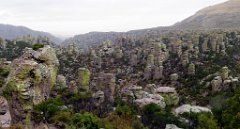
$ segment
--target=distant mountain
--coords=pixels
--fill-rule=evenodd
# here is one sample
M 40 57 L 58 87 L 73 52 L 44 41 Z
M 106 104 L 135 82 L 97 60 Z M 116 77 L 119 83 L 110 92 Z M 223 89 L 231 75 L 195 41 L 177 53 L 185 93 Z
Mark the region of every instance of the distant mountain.
M 5 38 L 6 39 L 13 39 L 20 36 L 30 35 L 34 37 L 43 36 L 49 37 L 50 39 L 51 40 L 57 44 L 58 44 L 62 41 L 60 39 L 56 37 L 49 33 L 45 32 L 38 31 L 32 30 L 26 27 L 22 26 L 17 26 L 2 24 L 0 24 L 0 36 Z
M 230 0 L 228 1 L 217 5 L 211 6 L 210 6 L 199 11 L 194 15 L 186 19 L 179 23 L 176 24 L 171 28 L 176 29 L 187 30 L 206 29 L 239 29 L 240 27 L 240 0 Z
M 210 6 L 199 11 L 195 14 L 184 20 L 171 26 L 163 27 L 147 28 L 149 29 L 133 30 L 125 33 L 107 32 L 97 32 L 84 34 L 75 36 L 65 41 L 64 44 L 70 43 L 73 41 L 79 45 L 80 47 L 85 48 L 102 42 L 107 39 L 112 40 L 123 35 L 129 35 L 140 36 L 148 34 L 154 35 L 154 34 L 158 35 L 164 32 L 174 31 L 193 30 L 199 30 L 220 29 L 240 29 L 240 0 L 230 0 L 228 1 L 217 5 L 211 6 Z

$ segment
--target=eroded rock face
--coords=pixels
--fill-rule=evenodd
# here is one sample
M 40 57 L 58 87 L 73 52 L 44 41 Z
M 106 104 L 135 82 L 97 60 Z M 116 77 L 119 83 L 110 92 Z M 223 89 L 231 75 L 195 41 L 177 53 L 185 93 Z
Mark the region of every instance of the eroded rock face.
M 12 119 L 10 113 L 9 106 L 7 101 L 4 97 L 0 96 L 0 128 L 5 128 L 10 127 Z
M 20 57 L 14 60 L 11 64 L 11 69 L 5 85 L 2 90 L 4 94 L 9 100 L 10 107 L 13 109 L 11 113 L 16 123 L 25 119 L 25 121 L 31 121 L 29 116 L 33 106 L 40 103 L 48 98 L 50 93 L 51 88 L 55 85 L 56 81 L 58 67 L 59 63 L 54 51 L 54 49 L 47 45 L 40 49 L 36 51 L 29 48 L 24 49 L 24 54 Z M 29 122 L 24 124 L 29 125 Z

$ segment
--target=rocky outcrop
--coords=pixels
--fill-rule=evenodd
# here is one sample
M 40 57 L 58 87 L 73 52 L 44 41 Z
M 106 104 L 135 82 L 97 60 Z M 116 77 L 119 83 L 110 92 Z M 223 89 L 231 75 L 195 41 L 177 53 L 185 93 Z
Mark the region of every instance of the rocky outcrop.
M 35 51 L 29 48 L 24 49 L 24 54 L 20 57 L 14 60 L 11 64 L 11 69 L 5 85 L 2 90 L 3 94 L 6 96 L 9 101 L 10 107 L 12 108 L 11 112 L 14 124 L 22 121 L 26 121 L 23 124 L 30 128 L 31 124 L 30 122 L 31 117 L 31 113 L 33 106 L 40 103 L 45 100 L 49 98 L 50 91 L 56 82 L 57 72 L 59 63 L 55 53 L 54 49 L 47 45 Z

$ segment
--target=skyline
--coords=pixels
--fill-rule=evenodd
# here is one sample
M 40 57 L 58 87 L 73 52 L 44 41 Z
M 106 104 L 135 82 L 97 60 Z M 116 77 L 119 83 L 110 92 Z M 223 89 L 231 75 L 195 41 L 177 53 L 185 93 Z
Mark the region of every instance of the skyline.
M 5 0 L 1 0 L 0 11 L 0 19 L 2 19 L 1 23 L 6 24 L 25 26 L 35 30 L 43 31 L 51 33 L 55 35 L 60 36 L 69 37 L 74 35 L 87 33 L 93 31 L 101 31 L 105 32 L 109 31 L 124 32 L 131 30 L 148 28 L 162 26 L 169 26 L 181 21 L 186 18 L 194 14 L 199 10 L 206 7 L 227 1 L 228 0 L 204 0 L 200 1 L 184 0 L 180 1 L 168 0 L 169 1 L 161 0 L 151 0 L 151 2 L 144 0 L 123 0 L 119 1 L 115 0 L 70 0 L 66 1 L 66 0 L 60 2 L 57 0 L 41 0 L 43 1 L 29 0 L 21 1 L 17 0 L 13 0 L 9 1 Z

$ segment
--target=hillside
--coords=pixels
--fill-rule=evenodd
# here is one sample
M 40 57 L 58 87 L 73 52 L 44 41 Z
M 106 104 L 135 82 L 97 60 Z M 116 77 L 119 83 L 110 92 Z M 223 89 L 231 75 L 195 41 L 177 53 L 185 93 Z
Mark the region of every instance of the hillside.
M 50 40 L 55 41 L 53 42 L 57 43 L 61 42 L 61 40 L 49 33 L 45 32 L 38 31 L 32 30 L 26 27 L 21 26 L 17 26 L 2 24 L 0 24 L 0 37 L 3 37 L 7 39 L 13 39 L 20 36 L 30 35 L 34 37 L 42 36 L 46 36 L 50 38 Z
M 199 29 L 235 29 L 240 27 L 240 1 L 238 0 L 229 0 L 229 1 L 214 6 L 210 6 L 203 9 L 199 11 L 194 15 L 186 19 L 179 23 L 176 24 L 171 28 L 176 29 L 186 29 L 190 30 Z

